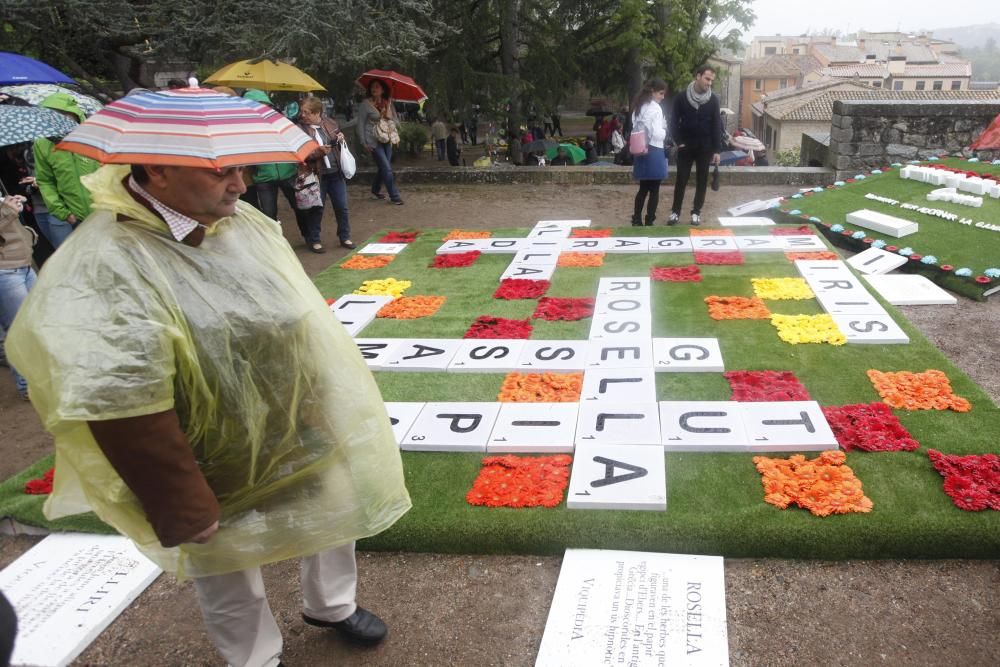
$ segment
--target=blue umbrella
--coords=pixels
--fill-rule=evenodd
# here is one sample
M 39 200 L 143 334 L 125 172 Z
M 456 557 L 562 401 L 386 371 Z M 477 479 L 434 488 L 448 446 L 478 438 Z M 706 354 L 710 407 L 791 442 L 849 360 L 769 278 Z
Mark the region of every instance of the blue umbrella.
M 77 123 L 57 112 L 46 108 L 23 106 L 0 105 L 0 147 L 25 142 L 30 142 L 42 137 L 63 137 L 77 127 Z
M 46 64 L 26 56 L 7 52 L 0 52 L 0 85 L 14 85 L 32 83 L 38 83 L 73 84 L 75 81 L 56 69 Z

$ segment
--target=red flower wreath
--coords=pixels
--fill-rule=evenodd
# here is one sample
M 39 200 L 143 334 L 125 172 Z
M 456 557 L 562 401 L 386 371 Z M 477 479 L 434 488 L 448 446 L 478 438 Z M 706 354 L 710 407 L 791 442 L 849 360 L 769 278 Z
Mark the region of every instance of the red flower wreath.
M 841 406 L 828 406 L 822 407 L 825 416 L 842 448 L 846 450 L 859 449 L 866 451 L 911 451 L 918 448 L 919 444 L 901 424 L 888 405 L 882 402 L 876 402 L 869 404 L 857 404 Z
M 553 321 L 574 321 L 591 317 L 593 313 L 595 298 L 565 298 L 541 297 L 532 318 Z
M 730 371 L 723 373 L 733 391 L 731 400 L 745 402 L 802 401 L 811 400 L 807 390 L 792 372 L 766 371 Z
M 470 251 L 468 252 L 436 255 L 433 262 L 429 268 L 454 268 L 467 267 L 473 265 L 480 255 L 481 251 Z
M 701 282 L 702 278 L 699 267 L 693 264 L 688 266 L 662 267 L 652 267 L 650 273 L 651 279 L 655 281 L 676 282 Z
M 534 299 L 543 296 L 551 284 L 549 280 L 538 280 L 516 279 L 512 278 L 502 280 L 498 289 L 494 292 L 493 297 L 497 299 L 515 300 L 520 299 Z
M 501 318 L 485 315 L 477 318 L 465 333 L 463 338 L 470 339 L 527 339 L 531 337 L 532 326 L 528 320 L 518 320 Z
M 483 458 L 483 466 L 466 497 L 467 503 L 477 506 L 521 508 L 528 507 L 556 507 L 562 502 L 569 479 L 569 469 L 573 458 L 568 455 L 560 455 L 540 457 L 523 457 L 509 455 Z

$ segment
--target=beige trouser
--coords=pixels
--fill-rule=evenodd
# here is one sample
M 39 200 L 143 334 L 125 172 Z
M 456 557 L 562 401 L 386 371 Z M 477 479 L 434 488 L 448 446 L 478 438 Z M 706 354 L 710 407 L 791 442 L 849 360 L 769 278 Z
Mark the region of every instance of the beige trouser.
M 195 578 L 194 583 L 208 635 L 213 643 L 231 667 L 276 667 L 282 651 L 282 636 L 267 601 L 260 568 L 252 568 L 223 575 Z M 301 580 L 304 602 L 304 613 L 310 617 L 332 622 L 342 621 L 354 613 L 357 576 L 355 556 L 355 543 L 351 543 L 301 559 Z

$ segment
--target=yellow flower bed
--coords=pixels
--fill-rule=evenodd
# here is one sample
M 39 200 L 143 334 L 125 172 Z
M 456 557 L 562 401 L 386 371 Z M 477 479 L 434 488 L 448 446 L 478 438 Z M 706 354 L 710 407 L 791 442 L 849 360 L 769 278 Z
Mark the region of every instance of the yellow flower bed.
M 771 316 L 771 324 L 777 329 L 779 338 L 783 341 L 790 344 L 809 343 L 827 343 L 833 345 L 843 345 L 847 342 L 844 334 L 838 329 L 831 316 L 826 314 L 816 315 L 784 315 L 776 314 Z
M 800 300 L 814 298 L 814 294 L 804 279 L 800 278 L 753 278 L 752 282 L 754 291 L 757 297 L 767 300 Z
M 407 280 L 399 280 L 392 278 L 365 281 L 353 293 L 357 295 L 364 295 L 373 296 L 377 295 L 398 297 L 402 296 L 405 290 L 412 286 L 412 282 Z

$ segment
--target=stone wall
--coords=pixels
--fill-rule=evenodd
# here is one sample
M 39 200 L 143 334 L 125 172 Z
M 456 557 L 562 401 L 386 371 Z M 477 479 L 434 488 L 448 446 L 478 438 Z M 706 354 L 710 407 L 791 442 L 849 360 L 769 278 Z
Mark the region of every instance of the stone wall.
M 800 159 L 800 166 L 806 167 L 818 165 L 827 164 L 829 160 L 829 137 L 820 135 L 804 133 L 801 138 Z
M 1000 113 L 1000 101 L 844 101 L 834 103 L 827 165 L 841 177 L 892 163 L 945 155 L 959 154 L 970 157 L 974 154 L 967 148 Z M 999 151 L 980 151 L 979 158 L 992 160 L 1000 156 Z

